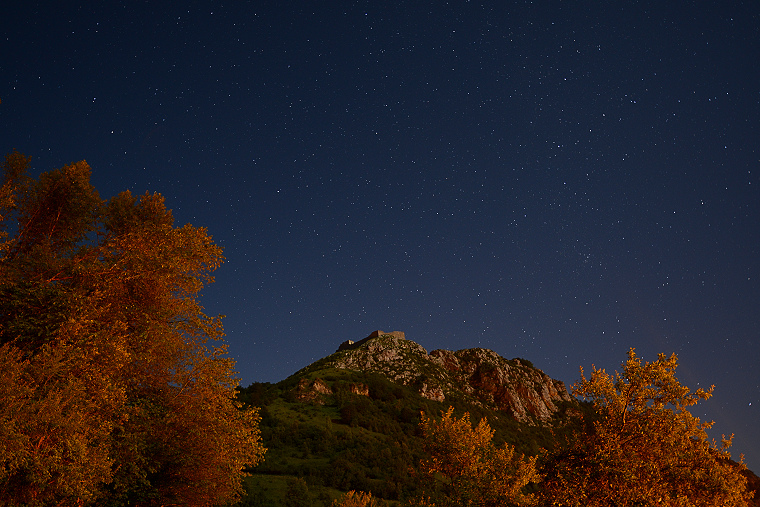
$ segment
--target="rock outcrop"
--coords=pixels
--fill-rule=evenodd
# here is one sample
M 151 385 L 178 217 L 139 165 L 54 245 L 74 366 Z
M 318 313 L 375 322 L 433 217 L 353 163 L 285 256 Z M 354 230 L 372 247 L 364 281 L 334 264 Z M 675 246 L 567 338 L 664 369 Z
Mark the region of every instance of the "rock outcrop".
M 300 379 L 296 387 L 292 390 L 294 398 L 300 402 L 324 405 L 326 402 L 326 396 L 330 396 L 334 394 L 333 390 L 326 382 L 319 378 L 312 380 L 305 377 Z M 369 388 L 366 384 L 360 383 L 350 383 L 348 387 L 349 391 L 353 394 L 361 396 L 369 396 Z
M 563 382 L 553 379 L 527 361 L 518 359 L 507 360 L 491 350 L 480 348 L 452 351 L 439 349 L 428 353 L 421 345 L 409 340 L 401 332 L 387 333 L 377 331 L 366 338 L 355 343 L 342 344 L 338 351 L 324 360 L 334 368 L 380 373 L 393 382 L 415 387 L 423 397 L 442 402 L 448 397 L 463 397 L 476 404 L 483 405 L 510 415 L 519 421 L 534 424 L 547 423 L 558 410 L 560 402 L 572 400 Z
M 302 378 L 294 391 L 295 398 L 299 401 L 303 402 L 319 404 L 321 405 L 325 403 L 324 399 L 324 395 L 328 395 L 332 394 L 332 389 L 320 379 L 316 379 L 312 381 L 306 378 Z
M 363 396 L 369 396 L 369 388 L 367 385 L 360 383 L 350 383 L 350 393 Z
M 552 379 L 542 371 L 518 359 L 506 360 L 491 350 L 480 348 L 475 348 L 453 352 L 446 350 L 433 350 L 429 357 L 453 376 L 464 391 L 498 410 L 510 413 L 519 421 L 527 421 L 532 418 L 541 421 L 548 421 L 558 409 L 557 403 L 561 401 L 570 401 L 571 397 L 562 381 Z
M 345 350 L 353 349 L 374 338 L 377 338 L 381 336 L 391 336 L 400 339 L 405 339 L 405 333 L 400 331 L 393 331 L 387 333 L 381 330 L 377 330 L 372 332 L 369 336 L 355 343 L 353 340 L 347 340 L 341 343 L 338 348 L 338 351 Z

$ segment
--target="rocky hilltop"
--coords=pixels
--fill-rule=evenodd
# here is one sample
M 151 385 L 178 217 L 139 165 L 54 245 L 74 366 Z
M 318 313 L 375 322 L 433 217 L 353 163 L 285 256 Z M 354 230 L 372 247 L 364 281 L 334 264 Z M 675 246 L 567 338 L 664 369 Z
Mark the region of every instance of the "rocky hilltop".
M 413 387 L 424 397 L 434 400 L 459 399 L 510 415 L 518 421 L 530 424 L 542 424 L 548 422 L 559 409 L 559 403 L 573 401 L 563 382 L 551 378 L 528 361 L 520 359 L 507 360 L 493 351 L 482 348 L 476 348 L 453 351 L 439 349 L 428 352 L 420 345 L 405 338 L 404 333 L 397 331 L 389 333 L 375 331 L 366 338 L 357 342 L 349 341 L 343 342 L 335 353 L 295 374 L 302 375 L 316 369 L 333 368 L 378 373 L 395 383 Z

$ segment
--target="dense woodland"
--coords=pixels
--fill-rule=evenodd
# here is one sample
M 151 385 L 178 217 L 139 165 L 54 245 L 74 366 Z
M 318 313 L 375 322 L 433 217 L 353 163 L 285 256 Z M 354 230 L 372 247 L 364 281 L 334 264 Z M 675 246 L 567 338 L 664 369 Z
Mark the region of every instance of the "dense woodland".
M 379 375 L 335 369 L 311 369 L 308 376 L 328 384 L 330 391 L 305 401 L 297 396 L 300 375 L 278 383 L 238 387 L 222 340 L 222 318 L 205 315 L 196 298 L 224 257 L 204 228 L 176 225 L 160 194 L 131 195 L 128 191 L 103 201 L 90 183 L 90 168 L 84 161 L 31 178 L 28 158 L 14 151 L 4 159 L 0 202 L 0 504 L 12 506 L 80 505 L 133 506 L 186 505 L 374 505 L 709 506 L 747 506 L 752 501 L 744 465 L 730 460 L 730 438 L 716 444 L 706 437 L 709 425 L 692 416 L 688 408 L 713 393 L 684 386 L 676 379 L 677 358 L 662 355 L 648 363 L 631 350 L 617 373 L 594 369 L 576 383 L 573 393 L 580 400 L 563 406 L 550 424 L 532 426 L 453 397 L 444 404 L 425 399 L 409 387 L 393 383 Z
M 28 173 L 29 159 L 16 151 L 5 158 L 0 199 L 0 455 L 0 502 L 4 505 L 212 505 L 236 499 L 241 491 L 240 476 L 244 466 L 256 465 L 263 458 L 256 408 L 241 408 L 236 400 L 233 362 L 225 356 L 220 318 L 203 315 L 196 296 L 224 257 L 205 230 L 190 226 L 176 227 L 161 195 L 147 194 L 136 198 L 127 191 L 103 201 L 90 183 L 90 168 L 84 161 L 31 178 Z
M 331 387 L 332 393 L 305 400 L 297 396 L 301 372 L 277 384 L 254 384 L 241 391 L 241 400 L 262 407 L 261 432 L 268 449 L 266 460 L 252 471 L 243 505 L 328 505 L 344 491 L 370 492 L 376 505 L 743 505 L 740 495 L 746 477 L 755 482 L 758 478 L 727 458 L 726 450 L 701 439 L 705 426 L 685 411 L 653 407 L 679 392 L 683 399 L 671 401 L 683 408 L 710 394 L 704 391 L 690 392 L 674 378 L 675 358 L 660 357 L 653 363 L 642 362 L 632 350 L 618 383 L 618 394 L 607 390 L 615 379 L 597 370 L 576 386 L 587 393 L 589 400 L 563 404 L 549 425 L 534 425 L 516 422 L 513 418 L 456 398 L 441 403 L 422 398 L 413 387 L 394 384 L 379 374 L 326 368 L 307 369 L 307 380 L 319 379 Z M 667 438 L 653 439 L 649 431 L 657 427 Z M 355 394 L 356 385 L 367 386 L 368 395 Z M 632 395 L 630 385 L 641 381 L 639 393 Z M 603 392 L 613 404 L 594 397 Z M 596 469 L 602 456 L 606 458 L 604 469 Z M 656 502 L 672 494 L 672 503 Z M 350 505 L 365 505 L 352 496 Z M 684 503 L 689 494 L 695 496 L 691 503 Z M 634 400 L 626 406 L 623 396 Z M 619 416 L 627 413 L 625 424 Z M 590 439 L 600 439 L 596 447 Z
M 370 491 L 378 498 L 396 501 L 422 494 L 420 476 L 413 470 L 426 455 L 422 414 L 440 415 L 450 407 L 455 407 L 458 414 L 470 413 L 473 421 L 488 421 L 495 431 L 493 441 L 496 446 L 509 442 L 521 453 L 534 456 L 543 448 L 552 446 L 556 435 L 569 435 L 570 427 L 551 428 L 522 425 L 510 417 L 500 417 L 494 412 L 456 400 L 451 403 L 440 403 L 423 398 L 411 387 L 394 384 L 378 374 L 336 370 L 317 370 L 310 373 L 310 377 L 321 379 L 333 389 L 334 394 L 309 402 L 299 401 L 295 395 L 300 376 L 295 376 L 277 384 L 254 384 L 241 391 L 241 398 L 248 403 L 261 407 L 261 425 L 262 437 L 268 448 L 266 460 L 253 470 L 249 488 L 251 505 L 274 505 L 294 488 L 306 489 L 315 505 L 334 497 L 342 490 Z M 354 394 L 351 386 L 367 386 L 368 396 Z

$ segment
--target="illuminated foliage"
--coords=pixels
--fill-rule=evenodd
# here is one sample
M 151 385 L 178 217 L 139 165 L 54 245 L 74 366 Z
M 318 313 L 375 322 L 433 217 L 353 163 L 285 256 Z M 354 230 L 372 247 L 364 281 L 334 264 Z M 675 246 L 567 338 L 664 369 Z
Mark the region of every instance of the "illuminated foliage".
M 441 491 L 431 491 L 427 497 L 418 501 L 418 505 L 453 506 L 510 506 L 535 505 L 533 495 L 522 492 L 525 486 L 538 479 L 535 467 L 536 459 L 516 454 L 513 448 L 508 445 L 498 448 L 492 443 L 493 431 L 484 418 L 474 429 L 466 412 L 459 420 L 453 414 L 453 408 L 449 408 L 438 421 L 423 415 L 421 423 L 425 439 L 425 449 L 430 456 L 420 463 L 421 473 L 439 487 Z
M 137 199 L 126 191 L 104 203 L 90 184 L 90 166 L 82 162 L 42 174 L 37 181 L 25 175 L 29 160 L 15 152 L 6 158 L 4 182 L 0 192 L 0 362 L 3 373 L 0 383 L 0 503 L 7 505 L 77 505 L 95 502 L 104 505 L 211 505 L 238 497 L 242 470 L 261 461 L 264 451 L 260 441 L 257 409 L 243 408 L 236 400 L 233 361 L 226 357 L 220 317 L 206 317 L 196 297 L 224 258 L 205 230 L 191 226 L 176 227 L 161 195 L 146 194 Z
M 740 473 L 744 465 L 731 465 L 728 450 L 731 440 L 725 438 L 720 446 L 707 441 L 706 431 L 713 423 L 701 423 L 687 408 L 711 396 L 713 389 L 692 391 L 679 383 L 675 376 L 677 357 L 660 354 L 656 362 L 642 362 L 631 349 L 621 372 L 612 377 L 603 370 L 594 368 L 588 380 L 584 374 L 573 392 L 593 402 L 599 418 L 568 445 L 547 456 L 542 467 L 545 477 L 542 490 L 545 505 L 560 506 L 744 506 L 748 497 L 745 491 L 746 480 Z
M 351 490 L 345 494 L 338 500 L 334 500 L 332 504 L 335 507 L 376 507 L 377 503 L 373 498 L 371 493 L 358 492 Z

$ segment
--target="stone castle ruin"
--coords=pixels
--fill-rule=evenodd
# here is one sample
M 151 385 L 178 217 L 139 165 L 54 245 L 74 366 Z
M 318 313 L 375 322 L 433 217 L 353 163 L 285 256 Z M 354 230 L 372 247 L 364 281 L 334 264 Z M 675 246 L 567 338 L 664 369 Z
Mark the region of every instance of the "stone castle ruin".
M 339 345 L 338 351 L 351 349 L 356 347 L 362 344 L 368 340 L 379 337 L 385 335 L 389 335 L 399 339 L 405 339 L 405 332 L 399 331 L 385 332 L 381 330 L 377 330 L 372 332 L 369 336 L 355 343 L 353 340 L 347 340 L 343 342 Z

